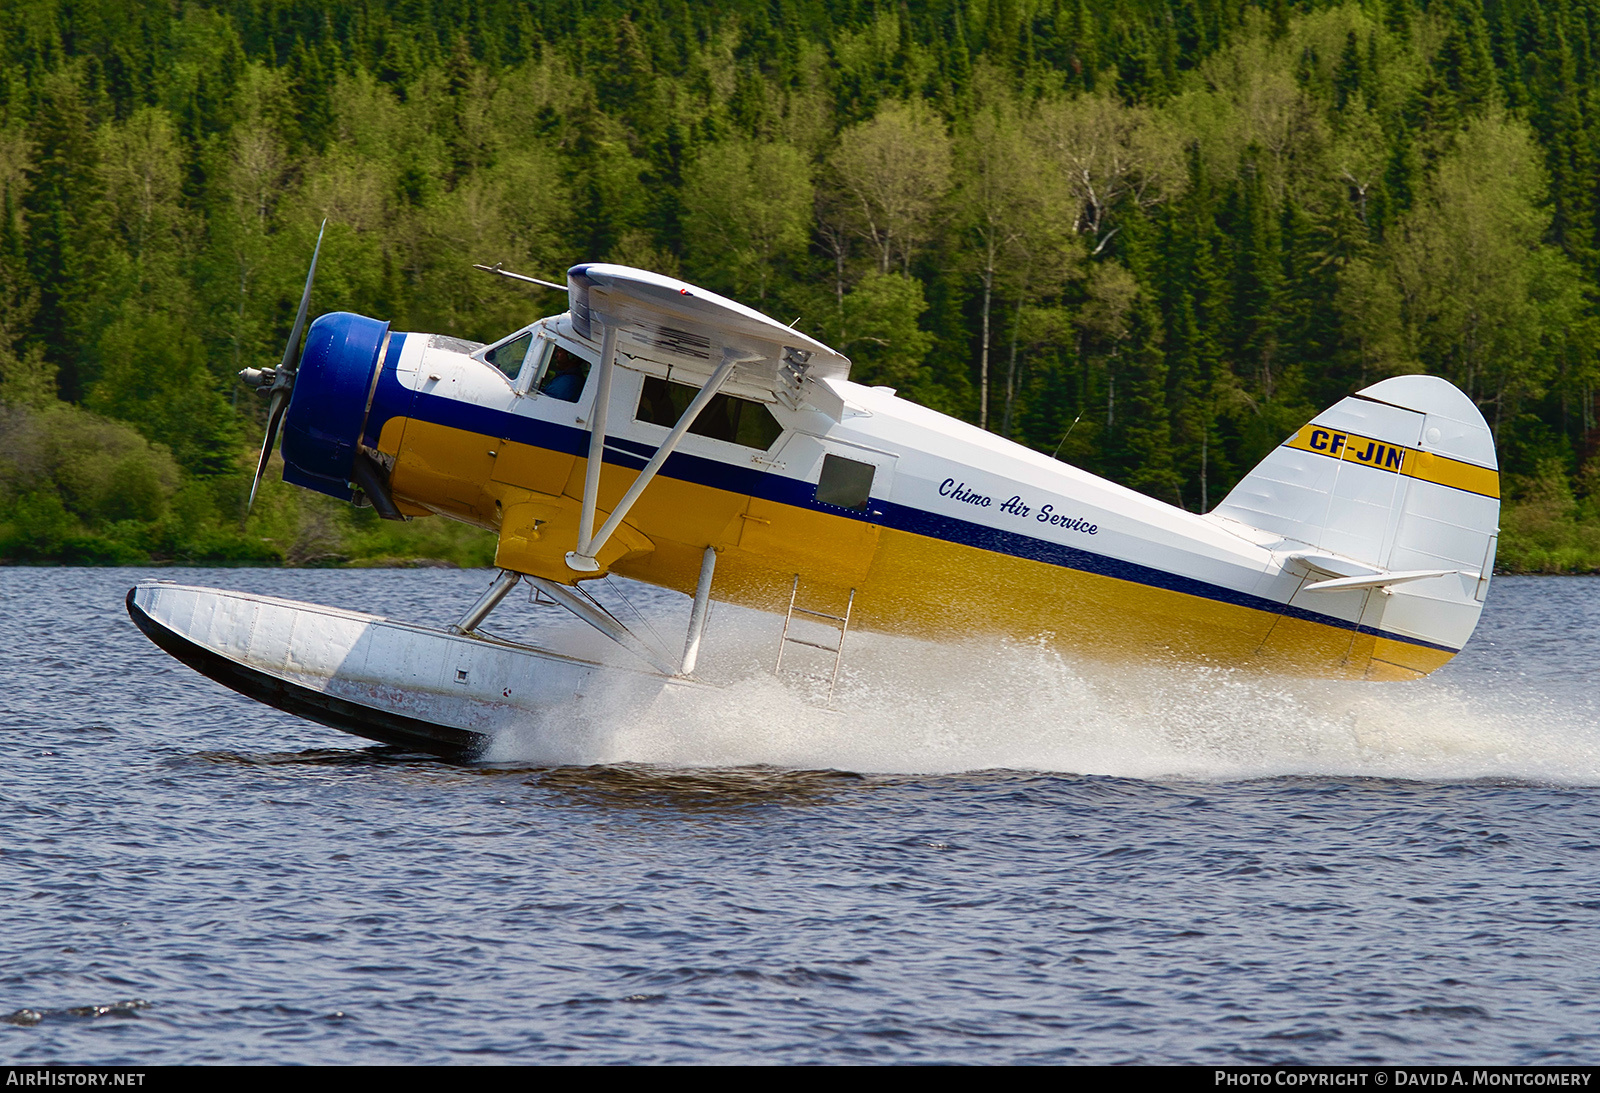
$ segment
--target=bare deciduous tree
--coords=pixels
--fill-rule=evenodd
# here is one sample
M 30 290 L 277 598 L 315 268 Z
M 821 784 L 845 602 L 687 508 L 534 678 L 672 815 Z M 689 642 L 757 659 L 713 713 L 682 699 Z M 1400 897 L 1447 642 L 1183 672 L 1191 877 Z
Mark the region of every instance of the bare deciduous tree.
M 1045 149 L 1065 184 L 1071 189 L 1077 204 L 1075 229 L 1088 240 L 1092 254 L 1099 254 L 1118 230 L 1114 223 L 1116 209 L 1126 201 L 1148 208 L 1182 191 L 1185 183 L 1183 148 L 1180 138 L 1164 117 L 1140 106 L 1128 106 L 1107 95 L 1087 94 L 1069 98 L 1058 98 L 1042 103 L 1033 124 L 1034 139 Z

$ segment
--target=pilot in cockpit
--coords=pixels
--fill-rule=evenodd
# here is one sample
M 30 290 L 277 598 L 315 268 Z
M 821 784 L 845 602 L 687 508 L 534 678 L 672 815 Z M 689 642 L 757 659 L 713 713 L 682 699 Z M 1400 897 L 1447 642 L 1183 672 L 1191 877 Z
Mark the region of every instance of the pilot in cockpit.
M 586 362 L 562 347 L 557 346 L 540 388 L 541 393 L 562 401 L 577 402 L 581 396 L 587 372 Z

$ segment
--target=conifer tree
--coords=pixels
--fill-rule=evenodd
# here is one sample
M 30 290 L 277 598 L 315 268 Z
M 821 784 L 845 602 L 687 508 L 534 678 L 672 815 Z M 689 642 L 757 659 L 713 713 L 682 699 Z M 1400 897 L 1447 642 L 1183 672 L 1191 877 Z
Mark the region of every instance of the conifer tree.
M 37 346 L 58 370 L 62 397 L 71 401 L 83 396 L 86 369 L 92 367 L 83 335 L 87 307 L 99 285 L 95 254 L 101 235 L 99 185 L 96 170 L 98 156 L 76 75 L 69 69 L 40 78 L 32 134 L 36 149 L 28 170 L 28 185 L 23 204 L 26 223 L 31 278 L 38 287 L 38 308 L 28 344 Z

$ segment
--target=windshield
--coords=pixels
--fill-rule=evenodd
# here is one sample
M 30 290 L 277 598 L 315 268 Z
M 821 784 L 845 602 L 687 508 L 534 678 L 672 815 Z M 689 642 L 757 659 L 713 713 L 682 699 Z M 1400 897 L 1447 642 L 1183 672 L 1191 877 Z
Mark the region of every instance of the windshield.
M 515 337 L 491 349 L 484 354 L 484 360 L 497 368 L 509 378 L 516 379 L 533 341 L 532 331 L 524 331 Z

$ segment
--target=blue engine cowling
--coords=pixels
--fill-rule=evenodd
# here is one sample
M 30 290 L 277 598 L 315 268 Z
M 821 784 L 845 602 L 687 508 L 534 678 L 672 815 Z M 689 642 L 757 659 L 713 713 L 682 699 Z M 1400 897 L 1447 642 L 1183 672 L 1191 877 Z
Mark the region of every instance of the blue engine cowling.
M 353 495 L 354 464 L 368 407 L 368 399 L 390 327 L 390 323 L 346 312 L 334 312 L 316 318 L 308 331 L 283 429 L 282 452 L 285 463 L 284 481 L 349 501 Z

